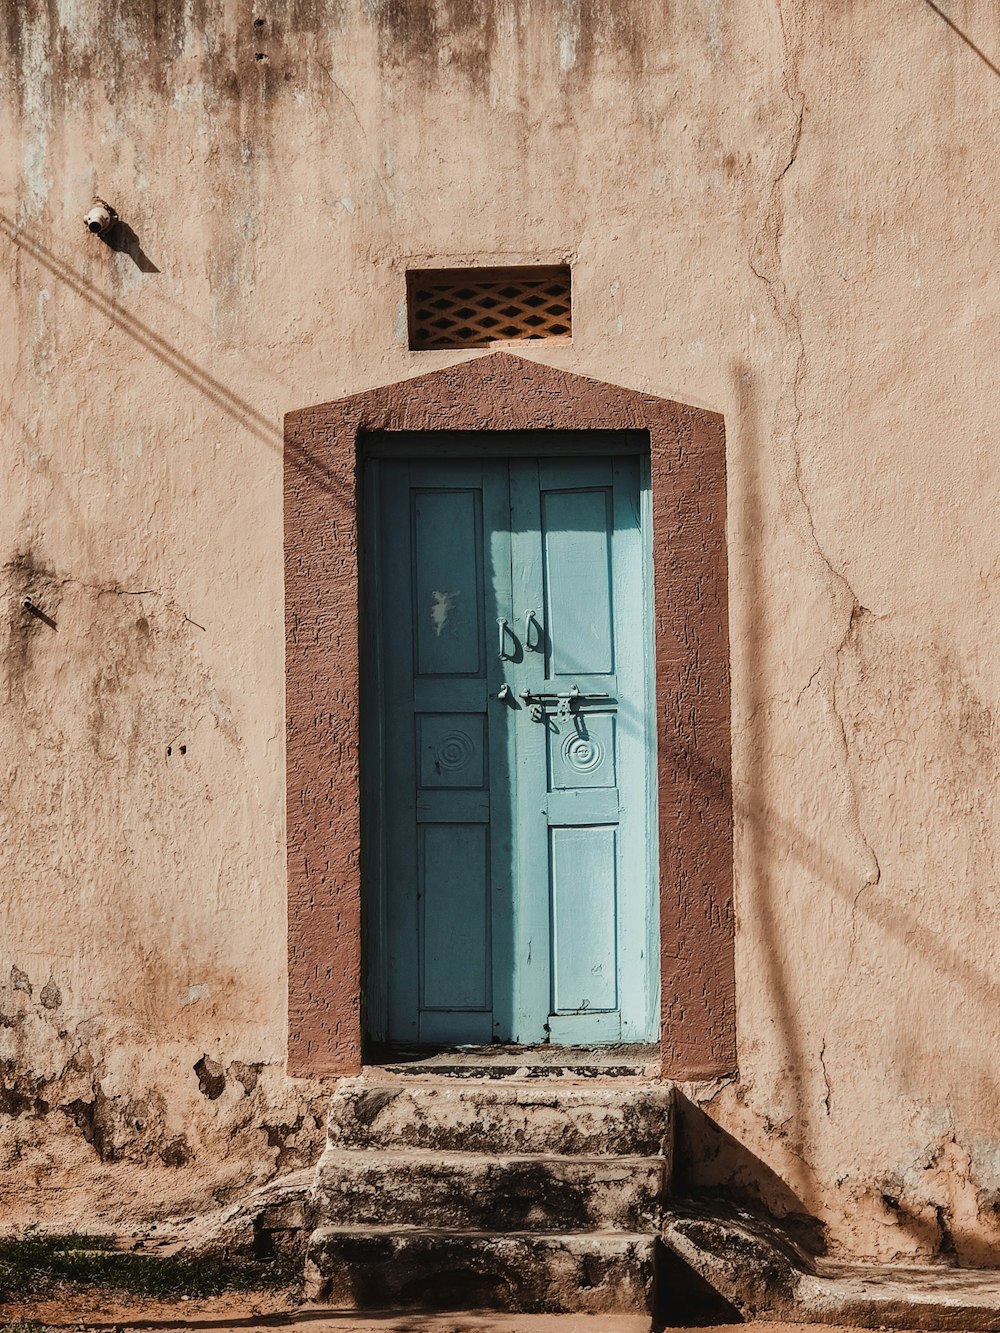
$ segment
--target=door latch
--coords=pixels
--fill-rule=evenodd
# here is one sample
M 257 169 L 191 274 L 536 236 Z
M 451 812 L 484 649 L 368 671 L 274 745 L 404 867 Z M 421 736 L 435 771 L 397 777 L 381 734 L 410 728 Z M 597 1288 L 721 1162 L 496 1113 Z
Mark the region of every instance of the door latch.
M 607 693 L 582 693 L 577 685 L 567 693 L 558 693 L 522 691 L 519 696 L 525 705 L 532 720 L 539 723 L 543 721 L 546 711 L 554 712 L 557 717 L 563 720 L 568 719 L 576 713 L 580 705 L 584 703 L 608 701 L 610 697 Z

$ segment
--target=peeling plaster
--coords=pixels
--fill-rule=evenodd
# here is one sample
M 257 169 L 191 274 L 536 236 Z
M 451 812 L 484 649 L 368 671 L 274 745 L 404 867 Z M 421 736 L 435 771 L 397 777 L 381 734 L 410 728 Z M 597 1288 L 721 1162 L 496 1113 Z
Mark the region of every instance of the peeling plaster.
M 108 1034 L 95 1033 L 92 1021 L 81 1021 L 72 995 L 66 1005 L 56 980 L 50 979 L 33 1002 L 27 974 L 14 964 L 11 983 L 0 987 L 0 1156 L 8 1181 L 58 1151 L 59 1166 L 50 1161 L 41 1193 L 26 1188 L 5 1198 L 5 1225 L 11 1227 L 39 1220 L 42 1197 L 57 1187 L 64 1195 L 63 1225 L 90 1215 L 111 1223 L 127 1217 L 154 1219 L 162 1206 L 156 1197 L 172 1199 L 174 1209 L 206 1207 L 203 1183 L 183 1171 L 196 1161 L 196 1145 L 215 1134 L 240 1165 L 226 1183 L 211 1186 L 216 1202 L 244 1195 L 248 1183 L 313 1163 L 321 1145 L 325 1098 L 300 1086 L 297 1096 L 281 1092 L 281 1069 L 233 1060 L 227 1067 L 207 1056 L 196 1061 L 197 1088 L 213 1103 L 233 1087 L 223 1122 L 215 1126 L 192 1104 L 181 1116 L 176 1091 L 169 1100 L 155 1083 L 155 1063 L 146 1071 L 151 1083 L 142 1089 L 123 1077 Z M 89 1192 L 109 1166 L 121 1172 L 120 1189 L 105 1179 L 106 1199 L 96 1216 Z M 139 1197 L 127 1197 L 137 1184 L 133 1169 L 162 1175 L 156 1187 L 149 1181 Z M 34 1071 L 23 1068 L 27 1051 L 33 1051 Z M 163 1065 L 163 1049 L 154 1058 Z

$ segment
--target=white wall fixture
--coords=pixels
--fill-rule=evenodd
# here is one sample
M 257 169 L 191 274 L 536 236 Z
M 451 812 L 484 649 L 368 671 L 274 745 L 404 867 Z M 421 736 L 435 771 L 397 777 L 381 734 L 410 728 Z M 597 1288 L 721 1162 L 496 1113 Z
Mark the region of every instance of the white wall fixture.
M 93 201 L 93 205 L 85 216 L 84 221 L 89 231 L 97 235 L 101 236 L 107 233 L 119 218 L 115 209 L 105 201 L 95 196 Z

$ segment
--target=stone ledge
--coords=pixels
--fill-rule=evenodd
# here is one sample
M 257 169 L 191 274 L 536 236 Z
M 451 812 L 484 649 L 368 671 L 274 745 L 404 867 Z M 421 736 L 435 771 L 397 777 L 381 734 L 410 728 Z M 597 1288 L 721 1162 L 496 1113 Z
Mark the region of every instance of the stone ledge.
M 963 1269 L 940 1266 L 885 1266 L 838 1263 L 806 1256 L 779 1227 L 735 1208 L 723 1212 L 721 1204 L 716 1214 L 706 1207 L 667 1214 L 662 1233 L 663 1243 L 745 1319 L 913 1330 L 963 1330 L 969 1333 L 1000 1328 L 1000 1270 Z M 669 1308 L 670 1292 L 664 1294 Z

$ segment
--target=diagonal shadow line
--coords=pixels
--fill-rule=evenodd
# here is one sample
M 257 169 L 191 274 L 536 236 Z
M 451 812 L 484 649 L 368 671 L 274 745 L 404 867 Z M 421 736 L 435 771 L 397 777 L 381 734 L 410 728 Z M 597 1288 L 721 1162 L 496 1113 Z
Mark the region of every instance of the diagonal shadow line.
M 280 444 L 281 436 L 276 427 L 250 404 L 210 376 L 191 360 L 128 311 L 118 302 L 101 291 L 35 239 L 19 232 L 5 215 L 0 214 L 0 227 L 17 247 L 34 259 L 133 338 L 210 397 L 214 404 L 238 419 L 263 441 L 273 446 Z
M 9 216 L 0 211 L 0 231 L 23 253 L 36 262 L 200 393 L 212 404 L 249 431 L 259 440 L 279 454 L 283 450 L 283 435 L 273 422 L 250 403 L 210 375 L 204 369 L 131 313 L 117 301 L 102 291 L 38 240 L 19 229 Z M 293 462 L 328 494 L 338 490 L 332 470 L 319 456 L 300 445 L 287 446 Z
M 989 57 L 939 6 L 934 0 L 925 0 L 926 3 L 985 64 L 994 74 L 1000 76 L 1000 68 Z
M 846 887 L 857 882 L 859 876 L 813 838 L 803 832 L 791 821 L 759 798 L 735 795 L 734 815 L 747 821 L 753 829 L 765 831 L 779 842 L 782 849 L 810 873 L 868 918 L 873 924 L 907 944 L 915 943 L 925 958 L 949 972 L 986 1001 L 1000 1008 L 1000 981 L 975 964 L 926 926 L 913 919 L 894 912 L 892 907 L 868 891 L 876 886 Z M 685 765 L 708 800 L 717 800 L 720 787 L 726 780 L 714 760 L 692 747 L 675 744 L 670 747 L 677 762 Z

